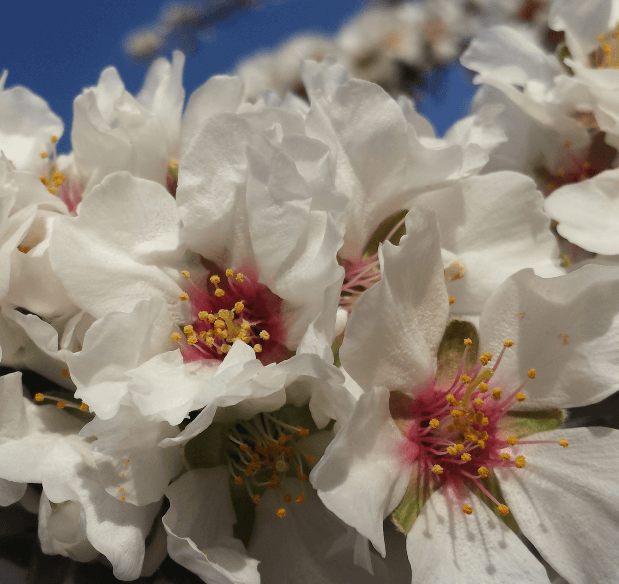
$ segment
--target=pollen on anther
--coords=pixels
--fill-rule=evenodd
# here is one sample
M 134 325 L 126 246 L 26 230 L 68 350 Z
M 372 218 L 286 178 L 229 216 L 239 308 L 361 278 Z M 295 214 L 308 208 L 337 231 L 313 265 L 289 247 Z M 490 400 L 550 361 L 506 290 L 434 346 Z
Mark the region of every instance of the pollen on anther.
M 462 511 L 466 514 L 468 515 L 472 514 L 473 510 L 473 509 L 470 505 L 466 504 L 462 507 Z
M 536 371 L 534 368 L 530 368 L 528 372 L 528 376 L 530 379 L 534 379 L 536 376 Z
M 298 504 L 300 504 L 304 502 L 305 500 L 305 498 L 303 494 L 299 494 L 295 499 L 295 502 Z
M 437 475 L 442 474 L 444 469 L 440 465 L 436 464 L 435 464 L 432 469 L 432 472 Z
M 46 152 L 42 152 L 41 151 L 40 156 L 42 159 L 46 159 L 48 157 L 48 153 Z
M 171 339 L 175 342 L 180 342 L 182 338 L 182 336 L 180 333 L 176 332 L 171 335 Z
M 467 384 L 471 383 L 472 382 L 472 378 L 465 374 L 464 373 L 461 377 L 461 379 L 462 383 Z
M 522 402 L 526 400 L 526 396 L 524 393 L 520 392 L 519 391 L 516 395 L 516 397 L 517 401 Z
M 479 384 L 478 389 L 480 393 L 485 393 L 488 391 L 489 387 L 487 383 L 483 382 Z
M 225 274 L 227 278 L 232 278 L 234 274 L 233 270 L 229 268 L 227 270 L 226 268 Z
M 454 304 L 456 300 L 455 297 L 451 296 L 453 297 L 449 297 L 449 304 L 452 305 Z
M 86 411 L 90 408 L 89 407 L 86 403 L 82 402 L 79 408 L 81 412 L 82 411 Z
M 287 493 L 286 493 L 283 498 L 286 503 L 290 503 L 292 499 L 292 498 L 291 494 Z
M 62 369 L 60 373 L 62 377 L 67 377 L 69 376 L 69 372 L 68 369 Z
M 446 399 L 447 403 L 454 404 L 456 403 L 456 399 L 455 398 L 452 394 L 448 394 L 445 398 L 445 401 Z
M 196 344 L 197 344 L 198 340 L 196 336 L 192 334 L 187 337 L 187 341 L 188 345 L 192 346 Z
M 120 497 L 119 498 L 120 501 L 124 501 L 127 499 L 123 496 L 122 496 Z
M 506 440 L 507 443 L 511 446 L 513 446 L 517 444 L 518 440 L 519 439 L 515 436 L 509 436 Z
M 266 330 L 262 330 L 259 334 L 260 338 L 266 341 L 270 339 L 270 335 Z
M 497 511 L 502 515 L 506 515 L 509 513 L 509 509 L 506 504 L 501 504 L 497 507 Z
M 471 347 L 473 345 L 473 341 L 469 338 L 465 338 L 463 342 L 466 347 Z
M 40 402 L 44 401 L 44 395 L 41 393 L 36 393 L 34 397 L 35 401 Z
M 461 456 L 461 460 L 465 462 L 469 462 L 472 458 L 470 454 L 471 453 L 463 453 Z
M 216 284 L 220 283 L 221 279 L 218 275 L 212 275 L 209 279 L 212 284 Z
M 262 352 L 262 346 L 259 344 L 255 344 L 253 348 L 256 354 Z
M 492 399 L 497 400 L 498 400 L 501 398 L 502 394 L 502 390 L 499 388 L 494 388 L 492 391 Z
M 306 459 L 309 464 L 314 464 L 316 462 L 315 457 L 310 455 L 311 456 L 307 456 Z
M 457 449 L 453 446 L 448 446 L 446 449 L 448 453 L 448 454 L 453 455 L 457 454 Z
M 558 441 L 559 445 L 565 448 L 566 448 L 569 446 L 569 442 L 565 439 L 563 438 Z
M 284 518 L 286 515 L 286 510 L 283 508 L 278 508 L 276 512 L 277 517 L 282 518 Z
M 480 398 L 475 398 L 473 401 L 474 405 L 478 406 L 476 407 L 480 407 L 484 404 L 484 400 Z
M 517 468 L 524 468 L 526 464 L 525 457 L 522 455 L 518 455 L 515 459 L 514 463 Z
M 506 452 L 502 452 L 500 455 L 501 460 L 505 461 L 509 461 L 511 459 L 511 455 L 510 454 Z
M 435 429 L 439 428 L 440 424 L 439 420 L 438 420 L 434 418 L 430 420 L 429 425 L 434 429 Z
M 182 272 L 181 270 L 181 274 L 184 278 L 189 279 L 190 277 L 190 272 L 186 270 L 183 270 Z
M 223 289 L 219 288 L 217 289 L 216 289 L 214 293 L 215 295 L 216 296 L 220 298 L 224 296 L 225 295 L 225 291 Z
M 506 348 L 512 347 L 514 345 L 514 341 L 512 340 L 505 340 L 503 344 Z
M 237 273 L 235 278 L 237 282 L 242 283 L 244 280 L 244 276 L 241 272 Z
M 489 471 L 487 467 L 483 467 L 478 468 L 478 472 L 479 476 L 483 478 L 487 478 L 489 474 Z
M 183 292 L 179 294 L 179 298 L 181 301 L 185 301 L 189 300 L 189 295 L 185 292 Z
M 56 407 L 59 409 L 64 409 L 66 406 L 66 402 L 63 400 L 61 400 L 56 403 Z
M 183 329 L 184 334 L 189 335 L 195 332 L 192 325 L 186 325 Z
M 234 308 L 235 312 L 238 314 L 244 310 L 244 308 L 245 308 L 243 303 L 239 301 L 240 302 L 236 302 Z

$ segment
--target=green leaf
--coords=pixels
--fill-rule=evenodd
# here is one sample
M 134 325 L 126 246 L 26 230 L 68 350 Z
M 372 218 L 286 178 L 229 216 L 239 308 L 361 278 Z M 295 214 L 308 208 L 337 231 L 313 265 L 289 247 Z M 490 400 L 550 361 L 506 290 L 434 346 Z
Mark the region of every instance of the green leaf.
M 554 430 L 560 428 L 565 417 L 563 409 L 552 409 L 550 410 L 527 411 L 517 412 L 509 412 L 502 418 L 498 424 L 499 431 L 502 435 L 509 436 L 515 436 L 520 439 L 536 433 Z
M 225 452 L 228 440 L 227 437 L 227 428 L 224 424 L 218 423 L 213 423 L 205 430 L 184 445 L 184 455 L 186 464 L 189 469 L 210 468 L 224 464 L 226 464 Z
M 434 491 L 440 486 L 440 482 L 427 477 L 427 473 L 418 475 L 416 470 L 413 470 L 409 487 L 404 497 L 401 502 L 391 515 L 392 522 L 400 532 L 408 534 L 412 528 L 423 507 Z
M 466 371 L 476 364 L 479 347 L 479 335 L 474 325 L 467 321 L 453 320 L 448 324 L 438 349 L 437 362 L 437 374 L 436 378 L 437 386 L 446 385 L 452 383 L 459 370 L 465 348 L 464 339 L 469 338 L 474 342 L 468 350 L 464 370 Z

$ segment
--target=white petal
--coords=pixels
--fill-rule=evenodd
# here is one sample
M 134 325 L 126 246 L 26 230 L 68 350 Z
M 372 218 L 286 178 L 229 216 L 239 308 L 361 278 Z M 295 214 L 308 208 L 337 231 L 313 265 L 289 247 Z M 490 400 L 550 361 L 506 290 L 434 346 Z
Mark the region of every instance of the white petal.
M 5 479 L 0 479 L 0 506 L 8 506 L 20 500 L 25 493 L 27 487 L 27 483 L 19 483 L 3 480 Z
M 619 580 L 619 554 L 612 542 L 617 541 L 619 520 L 619 497 L 617 469 L 619 465 L 619 431 L 608 428 L 579 428 L 534 434 L 528 440 L 552 440 L 555 444 L 522 445 L 522 453 L 526 455 L 526 469 L 505 469 L 497 471 L 502 492 L 522 531 L 549 563 L 571 584 L 613 584 Z M 562 448 L 555 442 L 564 437 L 569 441 L 569 448 Z
M 527 378 L 527 371 L 533 367 L 536 371 L 536 378 L 528 381 L 524 391 L 528 399 L 520 405 L 523 409 L 578 407 L 598 402 L 619 389 L 619 355 L 615 349 L 619 340 L 619 269 L 605 266 L 586 266 L 560 278 L 544 279 L 536 276 L 529 269 L 519 272 L 507 280 L 488 301 L 481 315 L 480 334 L 483 349 L 496 354 L 501 349 L 504 340 L 511 339 L 516 344 L 507 350 L 491 382 L 509 393 Z
M 550 222 L 542 209 L 543 198 L 532 180 L 524 175 L 512 172 L 498 172 L 485 175 L 472 177 L 444 190 L 430 193 L 416 199 L 416 204 L 434 210 L 437 214 L 441 237 L 441 246 L 453 254 L 463 263 L 466 271 L 463 278 L 450 284 L 448 290 L 456 299 L 450 314 L 479 314 L 485 301 L 504 280 L 519 270 L 530 266 L 542 276 L 560 275 L 562 271 L 559 267 L 559 251 L 556 241 L 549 228 Z
M 465 515 L 454 501 L 448 501 L 441 489 L 434 493 L 426 503 L 407 537 L 407 550 L 413 573 L 412 583 L 443 582 L 453 584 L 494 584 L 549 583 L 544 567 L 510 529 L 478 498 L 470 495 L 465 501 L 473 507 L 472 515 Z
M 619 168 L 602 172 L 589 180 L 563 186 L 551 194 L 545 202 L 545 210 L 554 219 L 559 222 L 557 229 L 562 236 L 586 250 L 607 255 L 619 254 L 619 234 L 617 228 L 619 221 L 619 199 L 617 195 L 616 185 L 619 178 Z
M 258 562 L 248 556 L 242 543 L 232 536 L 233 526 L 236 520 L 229 492 L 229 473 L 224 467 L 189 471 L 167 489 L 166 494 L 170 502 L 170 508 L 163 518 L 163 523 L 168 535 L 168 551 L 172 559 L 199 576 L 206 582 L 213 582 L 219 584 L 259 584 L 260 578 L 257 569 Z
M 179 221 L 175 201 L 161 185 L 133 177 L 123 171 L 108 177 L 82 201 L 78 217 L 59 218 L 55 221 L 50 246 L 50 259 L 54 270 L 63 281 L 69 295 L 76 304 L 97 318 L 114 311 L 129 311 L 141 299 L 162 296 L 167 302 L 175 322 L 181 322 L 185 308 L 179 300 L 180 289 L 175 280 L 180 280 L 179 272 L 183 269 L 182 252 L 179 248 Z
M 443 334 L 449 306 L 444 281 L 442 260 L 440 255 L 438 227 L 432 213 L 419 209 L 412 209 L 406 219 L 406 234 L 397 247 L 388 242 L 383 245 L 384 260 L 382 264 L 383 272 L 381 280 L 362 295 L 353 308 L 346 330 L 340 356 L 342 364 L 353 379 L 367 391 L 373 387 L 383 385 L 393 389 L 400 388 L 409 390 L 434 376 L 436 350 Z
M 383 520 L 401 502 L 410 479 L 412 463 L 406 461 L 404 454 L 405 439 L 395 425 L 389 412 L 389 392 L 383 388 L 361 396 L 351 416 L 336 436 L 310 474 L 310 480 L 324 504 L 341 519 L 371 541 L 376 549 L 384 556 L 385 550 L 383 531 Z
M 102 420 L 96 417 L 81 430 L 80 435 L 87 438 L 93 436 L 97 437 L 91 444 L 92 453 L 99 472 L 99 478 L 103 486 L 112 497 L 124 496 L 127 502 L 137 505 L 144 505 L 158 501 L 162 498 L 165 490 L 171 479 L 179 472 L 182 465 L 178 448 L 160 448 L 158 445 L 161 440 L 176 436 L 180 430 L 164 422 L 149 421 L 130 407 L 122 407 L 116 416 L 108 420 Z

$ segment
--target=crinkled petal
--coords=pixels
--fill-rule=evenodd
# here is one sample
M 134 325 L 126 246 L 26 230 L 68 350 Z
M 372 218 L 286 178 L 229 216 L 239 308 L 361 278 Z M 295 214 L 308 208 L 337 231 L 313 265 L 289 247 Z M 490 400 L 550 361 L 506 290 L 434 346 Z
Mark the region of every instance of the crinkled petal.
M 168 535 L 168 551 L 172 559 L 199 576 L 206 582 L 217 584 L 259 584 L 260 578 L 257 569 L 258 562 L 248 556 L 242 543 L 233 537 L 233 526 L 236 521 L 229 490 L 229 473 L 225 467 L 189 471 L 167 488 L 166 495 L 170 502 L 170 508 L 163 518 L 163 523 Z
M 468 584 L 472 582 L 479 584 L 519 584 L 524 583 L 549 584 L 546 570 L 525 545 L 480 499 L 470 495 L 466 500 L 473 508 L 472 515 L 467 515 L 448 501 L 442 489 L 435 492 L 426 503 L 407 537 L 407 550 L 413 573 L 412 583 L 443 582 L 453 584 Z
M 495 353 L 501 348 L 504 340 L 511 339 L 516 344 L 507 350 L 492 380 L 492 384 L 510 391 L 515 390 L 518 383 L 527 379 L 527 372 L 533 367 L 536 371 L 536 378 L 528 381 L 524 391 L 528 399 L 515 407 L 526 409 L 536 409 L 577 407 L 595 403 L 619 390 L 619 355 L 616 349 L 619 339 L 619 268 L 604 266 L 586 266 L 560 278 L 545 279 L 535 276 L 531 270 L 524 270 L 509 278 L 488 301 L 481 315 L 480 334 L 482 348 Z
M 532 435 L 529 440 L 551 440 L 555 444 L 522 445 L 522 451 L 526 456 L 526 469 L 497 469 L 502 492 L 508 505 L 524 534 L 551 565 L 571 584 L 613 584 L 619 580 L 619 552 L 613 544 L 617 539 L 619 520 L 619 498 L 617 470 L 619 466 L 619 430 L 598 427 L 559 430 Z M 569 448 L 562 448 L 555 443 L 564 436 L 569 442 Z
M 310 480 L 324 504 L 341 519 L 371 541 L 375 548 L 384 556 L 385 546 L 383 531 L 383 520 L 399 504 L 405 493 L 410 478 L 412 463 L 406 461 L 404 451 L 405 439 L 392 420 L 389 409 L 389 391 L 383 388 L 361 395 L 351 416 L 328 447 L 323 457 L 316 465 L 310 475 Z

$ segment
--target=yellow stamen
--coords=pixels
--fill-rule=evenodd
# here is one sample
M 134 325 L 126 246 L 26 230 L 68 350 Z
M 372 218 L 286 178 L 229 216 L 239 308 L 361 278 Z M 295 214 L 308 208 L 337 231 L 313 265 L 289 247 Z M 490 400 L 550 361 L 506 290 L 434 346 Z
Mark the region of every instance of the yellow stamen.
M 473 510 L 473 509 L 470 505 L 466 504 L 462 507 L 462 511 L 466 514 L 468 515 L 472 514 Z
M 52 135 L 50 139 L 50 140 L 52 144 L 56 144 L 58 140 L 58 137 L 56 135 Z
M 46 152 L 42 152 L 41 151 L 40 156 L 42 159 L 46 159 L 48 157 L 48 153 Z
M 448 394 L 445 398 L 445 401 L 446 399 L 447 403 L 452 404 L 452 405 L 456 403 L 456 399 L 455 398 L 452 394 Z
M 466 347 L 471 347 L 473 345 L 473 341 L 469 338 L 465 338 L 463 342 Z
M 189 279 L 190 277 L 190 272 L 186 270 L 183 270 L 182 272 L 181 270 L 181 274 L 184 278 Z
M 266 341 L 270 339 L 270 334 L 265 330 L 264 330 L 259 333 L 260 338 Z
M 56 404 L 57 408 L 60 409 L 64 409 L 66 406 L 67 405 L 65 401 L 63 400 L 59 400 Z
M 206 311 L 200 311 L 198 314 L 198 318 L 201 320 L 205 320 L 209 317 L 209 313 Z
M 514 345 L 514 341 L 512 340 L 505 340 L 503 344 L 506 348 L 512 347 Z
M 241 302 L 236 302 L 234 308 L 235 312 L 238 314 L 244 310 L 244 304 Z
M 255 353 L 259 353 L 262 352 L 262 345 L 258 344 L 255 344 L 253 348 L 254 348 Z
M 252 501 L 257 505 L 260 504 L 261 500 L 260 495 L 257 494 L 252 497 Z
M 189 300 L 189 295 L 185 292 L 183 292 L 179 294 L 179 298 L 181 301 L 185 301 Z
M 558 441 L 559 445 L 565 448 L 566 448 L 569 446 L 569 442 L 565 439 L 563 438 Z
M 480 398 L 475 398 L 473 401 L 474 405 L 478 406 L 476 407 L 480 407 L 484 404 L 484 400 Z
M 215 295 L 216 296 L 220 298 L 224 296 L 225 295 L 225 291 L 223 289 L 219 288 L 217 289 L 216 289 L 214 293 Z
M 455 297 L 451 296 L 450 298 L 449 296 L 449 304 L 452 305 L 454 304 L 456 300 Z
M 432 469 L 432 472 L 438 475 L 443 473 L 444 468 L 437 464 L 435 464 Z
M 516 397 L 517 401 L 522 402 L 526 400 L 526 396 L 524 393 L 520 392 L 519 391 L 516 395 Z
M 194 330 L 192 325 L 187 325 L 183 328 L 183 332 L 187 335 L 194 333 Z
M 480 393 L 485 393 L 488 391 L 489 387 L 487 383 L 483 382 L 479 384 L 478 389 Z
M 506 440 L 507 443 L 511 446 L 513 446 L 517 444 L 518 440 L 519 439 L 515 436 L 509 436 Z
M 440 424 L 439 420 L 438 420 L 434 418 L 430 420 L 429 425 L 434 429 L 435 429 L 439 428 Z
M 502 390 L 499 388 L 494 388 L 492 391 L 492 399 L 497 400 L 498 400 L 501 398 L 502 394 Z
M 505 504 L 501 504 L 497 507 L 497 511 L 502 515 L 506 515 L 509 513 L 509 509 Z
M 305 500 L 305 498 L 303 494 L 301 494 L 297 496 L 295 500 L 297 504 L 300 504 L 304 502 Z
M 520 455 L 516 457 L 514 463 L 517 468 L 524 468 L 526 464 L 525 459 L 526 458 L 522 455 Z
M 489 474 L 489 471 L 487 467 L 483 467 L 483 466 L 478 469 L 478 474 L 483 478 L 487 478 Z
M 536 371 L 534 368 L 530 368 L 528 372 L 528 376 L 530 379 L 534 379 L 536 376 Z
M 180 333 L 176 332 L 171 335 L 171 339 L 175 342 L 180 342 L 182 338 L 182 336 Z
M 282 518 L 284 518 L 286 515 L 286 510 L 283 508 L 278 508 L 276 512 L 277 517 Z
M 219 284 L 221 280 L 221 278 L 217 275 L 212 275 L 209 279 L 212 284 Z
M 79 408 L 82 411 L 87 411 L 89 408 L 89 406 L 85 403 L 83 401 Z
M 511 459 L 511 455 L 510 454 L 506 452 L 502 452 L 500 455 L 501 460 L 505 461 L 509 461 Z
M 461 460 L 464 462 L 469 462 L 472 458 L 470 454 L 468 453 L 463 453 L 461 456 Z
M 44 401 L 44 395 L 41 393 L 36 393 L 34 397 L 35 401 L 40 402 Z

